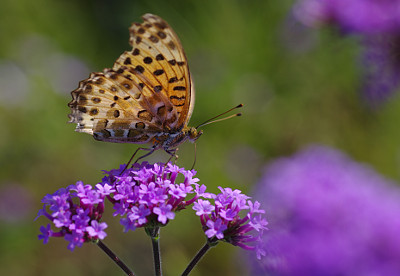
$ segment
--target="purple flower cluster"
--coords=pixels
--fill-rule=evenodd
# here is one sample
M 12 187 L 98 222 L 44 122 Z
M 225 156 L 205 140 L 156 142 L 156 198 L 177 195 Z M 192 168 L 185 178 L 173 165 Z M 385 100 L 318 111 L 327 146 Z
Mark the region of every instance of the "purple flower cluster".
M 396 0 L 300 0 L 295 6 L 294 11 L 297 17 L 304 23 L 308 25 L 318 25 L 322 23 L 333 23 L 337 25 L 343 30 L 347 32 L 352 32 L 368 34 L 373 34 L 385 32 L 397 32 L 400 27 L 400 1 Z
M 91 185 L 85 185 L 79 180 L 75 185 L 71 185 L 67 188 L 58 189 L 55 193 L 46 195 L 42 200 L 44 207 L 39 212 L 38 216 L 46 216 L 59 230 L 55 233 L 51 228 L 51 223 L 45 227 L 41 226 L 40 231 L 43 233 L 38 236 L 46 244 L 50 237 L 62 237 L 69 242 L 68 249 L 73 251 L 76 246 L 81 247 L 84 242 L 105 238 L 107 234 L 103 230 L 107 228 L 107 224 L 103 222 L 100 223 L 101 218 L 104 211 L 104 198 L 113 191 L 110 186 L 106 185 L 102 186 L 98 184 L 94 190 Z
M 256 250 L 258 259 L 266 253 L 262 249 L 256 245 L 249 245 L 258 242 L 262 236 L 264 230 L 268 230 L 266 226 L 268 223 L 262 215 L 266 211 L 259 209 L 260 205 L 258 201 L 252 202 L 249 197 L 244 194 L 239 190 L 233 190 L 229 188 L 218 187 L 222 192 L 218 194 L 207 194 L 206 198 L 214 200 L 214 205 L 208 200 L 199 199 L 194 204 L 193 208 L 200 219 L 206 235 L 211 242 L 216 242 L 222 240 L 247 250 Z M 248 234 L 250 231 L 258 233 L 255 235 Z
M 278 275 L 282 276 L 295 275 L 382 275 L 392 276 L 400 275 L 400 215 L 400 189 L 393 183 L 385 179 L 369 168 L 353 161 L 340 152 L 324 147 L 314 146 L 290 158 L 283 158 L 270 165 L 254 191 L 260 201 L 272 215 L 269 220 L 271 227 L 270 234 L 263 239 L 266 255 L 262 262 L 252 263 L 253 275 Z
M 206 186 L 198 184 L 199 179 L 194 177 L 197 171 L 191 170 L 186 170 L 170 163 L 166 164 L 159 163 L 153 164 L 143 162 L 125 170 L 125 165 L 121 165 L 119 169 L 105 171 L 106 175 L 94 189 L 89 185 L 84 185 L 80 182 L 65 189 L 61 189 L 51 195 L 47 195 L 43 200 L 44 208 L 38 213 L 49 218 L 60 231 L 56 233 L 51 230 L 50 225 L 41 228 L 42 234 L 38 237 L 47 243 L 50 236 L 61 236 L 70 242 L 68 248 L 72 250 L 77 246 L 81 247 L 84 242 L 103 238 L 107 235 L 103 230 L 108 226 L 104 223 L 99 223 L 104 209 L 104 198 L 108 199 L 112 204 L 115 211 L 113 216 L 122 215 L 120 222 L 124 227 L 125 232 L 141 227 L 150 228 L 164 226 L 171 220 L 175 218 L 175 213 L 194 203 L 193 209 L 199 217 L 204 231 L 210 243 L 214 245 L 220 241 L 224 241 L 248 250 L 255 250 L 259 259 L 265 252 L 257 244 L 266 228 L 267 220 L 261 215 L 266 212 L 260 209 L 260 204 L 256 200 L 253 204 L 250 198 L 239 191 L 220 187 L 221 193 L 215 194 L 206 192 Z M 51 213 L 46 212 L 47 207 Z M 75 198 L 78 203 L 74 203 Z
M 108 198 L 113 203 L 115 211 L 114 215 L 119 215 L 123 216 L 120 222 L 124 226 L 125 231 L 134 230 L 138 227 L 148 227 L 161 226 L 166 224 L 175 217 L 175 212 L 183 209 L 190 205 L 201 196 L 202 196 L 205 190 L 205 186 L 196 183 L 200 180 L 194 177 L 196 172 L 193 170 L 188 171 L 170 163 L 165 165 L 161 163 L 151 164 L 144 162 L 140 164 L 136 164 L 131 168 L 124 171 L 125 165 L 121 165 L 120 169 L 107 172 L 108 176 L 104 177 L 101 185 L 110 186 L 115 190 Z M 192 194 L 196 194 L 188 201 L 187 197 Z

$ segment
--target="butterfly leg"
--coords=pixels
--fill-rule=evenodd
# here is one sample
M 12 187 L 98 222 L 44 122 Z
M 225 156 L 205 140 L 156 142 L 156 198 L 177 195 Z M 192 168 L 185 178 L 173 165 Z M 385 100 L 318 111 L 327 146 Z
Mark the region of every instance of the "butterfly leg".
M 174 156 L 172 154 L 167 161 L 167 162 L 164 163 L 163 171 L 164 169 L 165 171 L 165 167 L 166 168 L 168 164 Z
M 170 151 L 172 150 L 167 151 L 166 149 L 166 151 L 170 156 L 166 163 L 165 162 L 165 167 L 174 157 L 175 159 L 173 163 L 174 164 L 175 164 L 178 158 L 179 157 L 175 154 L 178 149 L 173 149 L 175 150 Z
M 138 162 L 137 161 L 144 157 L 148 156 L 149 155 L 154 152 L 155 149 L 153 148 L 137 148 L 136 150 L 130 158 L 125 167 L 121 172 L 120 175 L 122 175 L 124 171 L 128 168 L 133 159 L 139 150 L 151 151 L 149 153 L 145 154 L 145 155 L 138 158 L 134 163 L 134 164 Z
M 168 153 L 171 157 L 169 158 L 167 163 L 171 161 L 173 157 L 174 159 L 175 157 L 174 164 L 175 164 L 179 157 L 176 153 L 179 149 L 180 148 L 176 148 L 174 149 L 164 149 L 166 153 Z
M 191 170 L 193 170 L 196 163 L 197 157 L 197 147 L 195 142 L 194 144 L 194 160 L 193 164 L 191 168 Z
M 156 149 L 157 148 L 140 148 L 137 150 L 141 149 L 139 150 L 144 150 L 149 151 L 149 152 L 145 154 L 142 156 L 141 156 L 135 160 L 134 164 L 138 162 L 140 160 L 152 154 Z

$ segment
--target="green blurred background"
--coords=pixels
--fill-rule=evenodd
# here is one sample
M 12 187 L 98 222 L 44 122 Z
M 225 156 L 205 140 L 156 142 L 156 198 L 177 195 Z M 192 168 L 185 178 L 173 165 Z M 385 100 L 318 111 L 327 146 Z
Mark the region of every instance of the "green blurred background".
M 0 151 L 0 275 L 124 275 L 95 245 L 87 244 L 71 253 L 66 248 L 66 240 L 53 238 L 47 246 L 37 239 L 40 225 L 48 223 L 43 217 L 34 222 L 42 196 L 80 180 L 95 185 L 102 177 L 101 170 L 114 168 L 127 161 L 137 145 L 98 142 L 88 135 L 74 132 L 75 125 L 67 124 L 69 93 L 90 73 L 110 66 L 123 51 L 128 50 L 128 28 L 132 22 L 140 22 L 142 14 L 150 12 L 161 16 L 173 27 L 180 38 L 188 57 L 196 88 L 196 104 L 191 122 L 194 126 L 239 103 L 245 104 L 242 117 L 204 127 L 205 134 L 198 140 L 196 169 L 200 180 L 216 193 L 218 186 L 238 188 L 249 194 L 266 164 L 275 158 L 289 155 L 308 144 L 319 143 L 341 149 L 358 161 L 370 164 L 381 174 L 399 180 L 399 137 L 400 100 L 397 95 L 378 110 L 372 111 L 365 107 L 360 99 L 359 45 L 356 38 L 341 36 L 331 30 L 309 30 L 294 21 L 289 11 L 293 1 L 242 1 L 238 0 L 190 1 L 101 1 L 1 0 L 0 16 Z M 188 210 L 179 214 L 161 233 L 162 256 L 165 275 L 179 275 L 205 240 L 194 212 Z M 124 234 L 110 207 L 106 216 L 109 227 L 105 242 L 139 275 L 152 275 L 152 259 L 150 242 L 141 230 Z M 240 249 L 221 243 L 205 257 L 191 275 L 244 275 L 248 274 Z M 189 143 L 180 148 L 178 164 L 190 169 L 194 156 L 194 146 Z M 161 151 L 150 157 L 149 161 L 167 160 L 168 156 Z

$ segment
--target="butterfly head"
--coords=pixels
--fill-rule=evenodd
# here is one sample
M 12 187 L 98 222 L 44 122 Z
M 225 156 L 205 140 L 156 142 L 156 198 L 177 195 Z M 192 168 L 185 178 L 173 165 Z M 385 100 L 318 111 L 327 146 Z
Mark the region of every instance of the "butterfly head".
M 192 127 L 190 127 L 187 131 L 187 135 L 190 142 L 194 143 L 203 133 L 203 131 L 202 130 L 198 131 L 196 128 Z

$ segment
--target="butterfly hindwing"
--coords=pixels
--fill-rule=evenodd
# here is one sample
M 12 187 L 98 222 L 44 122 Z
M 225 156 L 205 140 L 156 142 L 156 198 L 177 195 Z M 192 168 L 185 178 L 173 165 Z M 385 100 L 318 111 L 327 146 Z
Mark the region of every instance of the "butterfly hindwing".
M 143 23 L 134 23 L 130 29 L 130 43 L 134 48 L 130 51 L 124 52 L 117 60 L 112 69 L 106 69 L 101 73 L 92 73 L 89 78 L 81 82 L 78 88 L 71 93 L 73 98 L 69 105 L 71 109 L 70 122 L 77 123 L 76 131 L 91 134 L 98 140 L 114 142 L 133 143 L 144 143 L 151 142 L 154 137 L 180 130 L 187 125 L 194 104 L 191 88 L 191 80 L 186 58 L 178 37 L 165 21 L 155 15 L 145 14 Z

